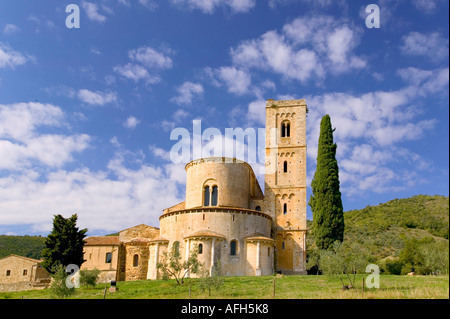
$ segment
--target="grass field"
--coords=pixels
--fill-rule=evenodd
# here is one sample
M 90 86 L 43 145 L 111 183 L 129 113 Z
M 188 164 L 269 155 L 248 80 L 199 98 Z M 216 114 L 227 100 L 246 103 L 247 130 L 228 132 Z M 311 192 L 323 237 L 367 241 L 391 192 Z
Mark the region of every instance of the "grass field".
M 348 290 L 342 290 L 340 281 L 337 277 L 327 276 L 285 276 L 281 278 L 276 278 L 275 287 L 275 298 L 280 299 L 424 299 L 449 299 L 449 276 L 380 276 L 380 288 L 365 289 L 363 294 L 362 287 L 362 281 L 363 275 L 358 275 L 355 288 Z M 273 299 L 273 276 L 263 276 L 261 277 L 224 277 L 224 282 L 220 290 L 212 290 L 210 297 L 208 291 L 200 290 L 198 279 L 187 279 L 184 285 L 180 286 L 173 280 L 121 282 L 117 284 L 119 290 L 113 293 L 107 292 L 106 299 L 185 299 L 189 298 L 196 299 Z M 0 293 L 0 299 L 48 299 L 52 297 L 49 289 L 15 292 L 6 292 Z M 103 299 L 105 284 L 99 284 L 95 288 L 80 287 L 75 294 L 70 298 L 74 299 Z

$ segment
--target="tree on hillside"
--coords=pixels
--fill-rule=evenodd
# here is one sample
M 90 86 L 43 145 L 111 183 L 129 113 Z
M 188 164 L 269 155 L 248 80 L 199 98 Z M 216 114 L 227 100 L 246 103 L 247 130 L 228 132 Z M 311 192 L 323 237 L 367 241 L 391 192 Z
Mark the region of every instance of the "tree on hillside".
M 333 141 L 333 130 L 331 124 L 330 115 L 326 115 L 321 119 L 316 172 L 311 183 L 312 193 L 309 203 L 313 213 L 313 224 L 316 244 L 319 249 L 330 249 L 335 241 L 343 242 L 344 236 L 344 220 L 343 207 L 341 197 L 338 166 L 336 158 L 336 150 L 337 146 Z
M 44 259 L 42 266 L 49 272 L 53 274 L 56 266 L 61 265 L 65 267 L 72 263 L 80 267 L 85 260 L 83 260 L 83 248 L 85 243 L 84 239 L 86 236 L 87 229 L 80 230 L 76 226 L 77 218 L 78 218 L 76 213 L 69 218 L 65 218 L 61 215 L 55 215 L 53 221 L 53 228 L 51 233 L 47 237 L 42 255 Z

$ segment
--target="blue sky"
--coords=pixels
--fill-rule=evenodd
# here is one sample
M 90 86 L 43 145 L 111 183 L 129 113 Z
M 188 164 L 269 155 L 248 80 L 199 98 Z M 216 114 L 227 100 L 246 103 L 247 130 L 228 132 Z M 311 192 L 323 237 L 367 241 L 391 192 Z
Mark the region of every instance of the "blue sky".
M 48 234 L 53 214 L 78 214 L 80 227 L 89 229 L 89 235 L 105 234 L 143 223 L 158 227 L 161 210 L 184 200 L 185 175 L 184 165 L 171 162 L 170 151 L 177 141 L 169 139 L 173 128 L 184 128 L 193 133 L 193 120 L 201 120 L 202 129 L 217 127 L 223 134 L 226 128 L 263 128 L 265 99 L 306 99 L 309 111 L 307 122 L 307 164 L 308 186 L 314 174 L 320 118 L 329 113 L 334 127 L 344 209 L 349 210 L 418 194 L 448 195 L 449 173 L 449 7 L 447 0 L 318 1 L 306 0 L 183 0 L 17 1 L 7 0 L 0 3 L 0 234 Z M 380 28 L 367 29 L 365 8 L 371 2 L 380 7 Z M 77 4 L 80 9 L 80 28 L 66 28 L 67 4 Z M 264 179 L 260 163 L 252 163 L 260 181 Z

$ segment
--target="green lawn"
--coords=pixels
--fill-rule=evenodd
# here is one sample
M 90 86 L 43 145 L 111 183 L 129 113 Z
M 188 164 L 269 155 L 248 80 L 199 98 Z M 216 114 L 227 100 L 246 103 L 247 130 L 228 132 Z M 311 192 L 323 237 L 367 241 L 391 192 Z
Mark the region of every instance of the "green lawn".
M 380 276 L 380 289 L 366 289 L 364 293 L 361 288 L 363 275 L 358 275 L 355 287 L 349 290 L 342 290 L 339 278 L 330 276 L 313 276 L 286 276 L 276 279 L 275 288 L 275 298 L 288 299 L 303 299 L 308 298 L 319 299 L 323 298 L 332 299 L 374 298 L 391 299 L 408 299 L 449 298 L 449 276 Z M 274 276 L 263 276 L 261 277 L 224 277 L 223 286 L 217 291 L 212 289 L 210 298 L 208 292 L 200 289 L 197 279 L 187 279 L 184 285 L 178 286 L 174 280 L 170 280 L 122 282 L 117 283 L 119 290 L 114 293 L 106 292 L 106 299 L 189 299 L 189 289 L 191 289 L 191 299 L 198 299 L 212 298 L 217 299 L 262 299 L 273 298 L 273 284 Z M 6 292 L 0 293 L 0 299 L 6 299 L 10 298 L 17 299 L 45 299 L 52 298 L 49 289 L 41 290 L 14 292 Z M 105 284 L 99 284 L 94 288 L 81 287 L 71 299 L 103 299 Z

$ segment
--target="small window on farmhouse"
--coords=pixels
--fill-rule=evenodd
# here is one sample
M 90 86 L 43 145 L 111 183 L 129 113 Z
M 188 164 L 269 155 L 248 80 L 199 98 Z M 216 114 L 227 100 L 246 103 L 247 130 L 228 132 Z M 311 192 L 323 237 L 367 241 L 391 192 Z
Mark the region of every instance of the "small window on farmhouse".
M 230 254 L 231 256 L 235 256 L 237 251 L 237 243 L 234 239 L 232 242 L 231 240 L 230 247 Z
M 111 263 L 112 261 L 112 254 L 113 253 L 109 252 L 107 253 L 106 254 L 105 263 Z
M 199 244 L 198 249 L 198 254 L 202 254 L 203 252 L 203 244 Z
M 139 261 L 139 255 L 137 254 L 136 253 L 133 257 L 133 267 L 138 267 Z
M 204 206 L 209 206 L 210 202 L 210 190 L 209 186 L 206 186 L 204 189 Z
M 211 205 L 213 206 L 217 206 L 218 204 L 218 187 L 216 186 L 215 185 L 212 189 L 212 201 Z
M 11 272 L 10 270 L 6 270 L 6 276 L 10 276 Z
M 26 276 L 27 274 L 27 269 L 24 269 L 23 272 L 23 276 Z

